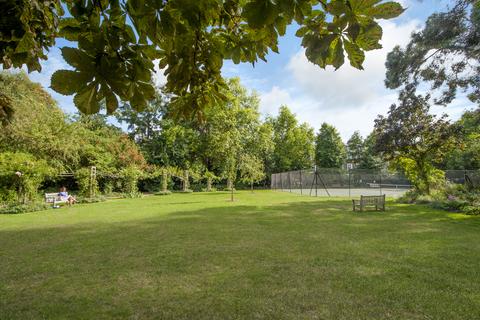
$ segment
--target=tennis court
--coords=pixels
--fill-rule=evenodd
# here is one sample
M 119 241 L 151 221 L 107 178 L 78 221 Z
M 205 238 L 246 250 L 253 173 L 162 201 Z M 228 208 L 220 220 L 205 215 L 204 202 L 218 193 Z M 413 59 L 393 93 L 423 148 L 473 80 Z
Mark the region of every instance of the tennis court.
M 384 194 L 388 197 L 398 198 L 411 188 L 409 181 L 402 175 L 397 173 L 393 173 L 377 170 L 353 169 L 349 170 L 326 168 L 315 168 L 307 170 L 298 170 L 273 174 L 271 178 L 271 188 L 280 191 L 296 193 L 308 196 L 329 197 L 357 197 L 361 195 L 380 195 Z

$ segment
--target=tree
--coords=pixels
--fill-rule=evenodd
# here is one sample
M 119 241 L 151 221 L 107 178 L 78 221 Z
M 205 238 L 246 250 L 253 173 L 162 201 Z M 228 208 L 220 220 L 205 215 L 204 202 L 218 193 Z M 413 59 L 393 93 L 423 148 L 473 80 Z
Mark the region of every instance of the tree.
M 341 168 L 345 162 L 346 158 L 346 149 L 336 128 L 326 123 L 323 123 L 316 137 L 315 154 L 315 162 L 318 167 L 323 168 Z
M 144 157 L 134 142 L 119 129 L 107 123 L 104 115 L 76 115 L 69 117 L 64 114 L 50 95 L 39 85 L 31 82 L 24 73 L 12 74 L 3 71 L 0 75 L 0 90 L 10 100 L 13 111 L 13 117 L 5 125 L 0 132 L 0 152 L 9 152 L 15 154 L 24 154 L 36 160 L 31 162 L 46 162 L 48 166 L 55 173 L 51 175 L 44 175 L 40 183 L 56 181 L 59 173 L 80 173 L 82 168 L 97 167 L 102 182 L 108 182 L 108 177 L 129 166 L 135 166 L 143 169 L 146 163 Z M 79 185 L 79 179 L 81 175 L 75 176 Z
M 256 63 L 258 59 L 265 60 L 268 51 L 278 52 L 278 37 L 284 35 L 288 25 L 295 23 L 299 26 L 297 36 L 301 38 L 307 59 L 323 68 L 330 65 L 338 69 L 344 62 L 344 50 L 352 67 L 362 69 L 365 51 L 381 48 L 382 30 L 376 20 L 394 18 L 403 12 L 401 5 L 394 2 L 343 0 L 320 1 L 316 0 L 272 0 L 232 1 L 201 0 L 197 1 L 173 0 L 167 1 L 149 0 L 8 0 L 1 2 L 2 22 L 0 29 L 0 64 L 4 69 L 26 65 L 30 71 L 41 71 L 40 59 L 47 59 L 47 52 L 55 43 L 56 38 L 62 38 L 72 42 L 73 47 L 62 47 L 62 55 L 73 70 L 59 70 L 52 75 L 51 88 L 62 94 L 73 95 L 77 108 L 84 113 L 99 112 L 103 99 L 108 113 L 117 110 L 119 100 L 128 101 L 135 110 L 142 110 L 155 93 L 151 80 L 151 73 L 154 69 L 153 61 L 157 59 L 167 78 L 166 90 L 174 94 L 173 102 L 179 114 L 185 116 L 225 99 L 221 92 L 225 84 L 220 74 L 224 59 L 229 59 L 236 63 L 245 62 Z
M 392 104 L 387 117 L 380 116 L 376 119 L 374 129 L 376 142 L 375 149 L 381 153 L 385 159 L 391 161 L 402 168 L 419 193 L 430 194 L 431 187 L 438 181 L 439 172 L 433 165 L 440 162 L 445 154 L 452 146 L 457 129 L 448 122 L 445 115 L 437 118 L 429 113 L 428 97 L 417 95 L 413 91 L 407 92 L 401 92 L 399 106 Z
M 49 166 L 45 160 L 36 158 L 31 154 L 19 152 L 0 152 L 0 191 L 5 194 L 9 190 L 14 190 L 17 194 L 17 201 L 24 204 L 28 201 L 35 199 L 37 191 L 44 179 L 50 176 L 55 175 L 55 171 Z M 0 194 L 0 199 L 2 199 L 4 195 Z
M 347 142 L 346 151 L 347 149 L 347 163 L 351 164 L 353 168 L 357 168 L 360 164 L 365 152 L 365 148 L 363 139 L 359 131 L 355 131 Z
M 471 0 L 456 0 L 455 5 L 447 12 L 432 14 L 427 20 L 424 28 L 420 31 L 413 33 L 409 44 L 403 49 L 397 46 L 388 54 L 386 64 L 387 70 L 385 83 L 387 87 L 392 89 L 401 88 L 417 87 L 430 82 L 432 91 L 441 91 L 435 97 L 434 102 L 443 105 L 450 103 L 456 96 L 458 90 L 467 91 L 469 99 L 473 102 L 480 103 L 480 83 L 478 79 L 480 52 L 477 48 L 480 44 L 480 2 Z
M 466 111 L 456 123 L 460 130 L 457 147 L 447 151 L 443 165 L 445 169 L 476 170 L 480 169 L 480 107 L 472 111 Z
M 313 129 L 305 123 L 299 125 L 295 115 L 289 110 L 287 106 L 281 106 L 279 114 L 276 118 L 270 118 L 268 121 L 271 125 L 273 129 L 273 140 L 274 148 L 272 156 L 273 168 L 272 172 L 280 172 L 292 170 L 298 170 L 312 167 L 313 163 L 314 145 L 314 136 Z
M 375 149 L 376 141 L 374 132 L 373 132 L 367 136 L 367 137 L 364 141 L 364 149 L 359 164 L 357 168 L 360 169 L 365 169 L 378 170 L 383 168 L 384 166 L 383 164 L 384 162 L 381 157 Z
M 241 156 L 240 163 L 240 172 L 241 180 L 246 183 L 250 183 L 252 194 L 253 192 L 253 184 L 260 181 L 265 178 L 265 175 L 263 163 L 255 156 L 250 155 L 246 154 Z

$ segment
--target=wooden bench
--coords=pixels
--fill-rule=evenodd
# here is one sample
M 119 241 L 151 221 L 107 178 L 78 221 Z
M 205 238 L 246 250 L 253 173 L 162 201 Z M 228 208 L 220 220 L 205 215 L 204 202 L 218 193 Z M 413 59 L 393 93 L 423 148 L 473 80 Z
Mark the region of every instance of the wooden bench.
M 377 210 L 385 211 L 385 195 L 375 196 L 365 196 L 361 195 L 360 200 L 352 200 L 353 206 L 353 211 L 357 211 L 357 207 L 361 211 L 362 211 L 367 207 L 374 207 L 376 211 Z
M 68 196 L 63 198 L 57 193 L 45 193 L 45 202 L 48 203 L 52 203 L 54 207 L 59 203 L 67 203 L 68 201 Z

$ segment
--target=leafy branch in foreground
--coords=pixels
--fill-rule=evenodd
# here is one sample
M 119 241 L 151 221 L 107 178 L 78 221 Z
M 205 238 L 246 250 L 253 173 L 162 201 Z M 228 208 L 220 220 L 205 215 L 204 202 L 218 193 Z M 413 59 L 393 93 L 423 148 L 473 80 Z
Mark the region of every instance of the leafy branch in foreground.
M 53 90 L 66 95 L 73 95 L 76 106 L 84 113 L 97 113 L 103 101 L 109 114 L 118 108 L 118 100 L 128 101 L 135 110 L 142 110 L 155 94 L 151 79 L 156 59 L 167 77 L 166 90 L 174 95 L 172 105 L 179 115 L 190 115 L 225 98 L 222 92 L 226 85 L 221 75 L 223 60 L 229 59 L 236 63 L 244 62 L 255 63 L 259 60 L 265 60 L 269 51 L 278 52 L 278 38 L 286 33 L 287 26 L 295 23 L 300 26 L 296 36 L 300 37 L 308 59 L 323 68 L 329 65 L 338 68 L 345 62 L 345 54 L 353 67 L 362 69 L 365 51 L 381 48 L 382 30 L 376 20 L 394 18 L 404 11 L 399 3 L 376 0 L 224 0 L 169 0 L 5 0 L 0 5 L 2 16 L 0 23 L 0 64 L 5 68 L 27 65 L 30 71 L 42 69 L 38 60 L 47 59 L 47 52 L 55 43 L 55 38 L 63 38 L 74 43 L 76 47 L 62 47 L 62 55 L 73 70 L 59 70 L 53 74 L 51 84 Z

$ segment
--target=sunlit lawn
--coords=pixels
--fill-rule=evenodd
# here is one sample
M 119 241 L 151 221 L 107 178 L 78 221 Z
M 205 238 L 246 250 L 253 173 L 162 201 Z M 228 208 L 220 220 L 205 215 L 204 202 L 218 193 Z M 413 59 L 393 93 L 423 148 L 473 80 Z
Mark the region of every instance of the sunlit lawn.
M 286 193 L 265 191 L 253 193 L 240 192 L 235 202 L 228 202 L 229 195 L 225 193 L 176 194 L 169 196 L 152 196 L 141 199 L 119 200 L 22 215 L 0 215 L 0 319 L 100 319 L 104 318 L 161 319 L 480 319 L 480 218 L 451 214 L 419 206 L 388 204 L 386 212 L 353 213 L 348 199 L 318 199 Z

